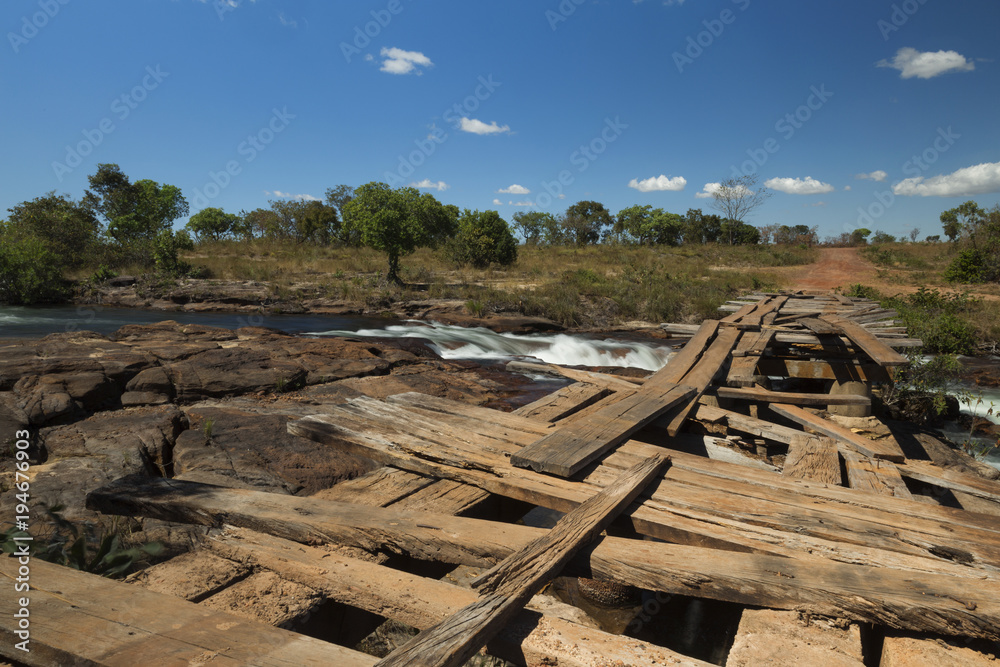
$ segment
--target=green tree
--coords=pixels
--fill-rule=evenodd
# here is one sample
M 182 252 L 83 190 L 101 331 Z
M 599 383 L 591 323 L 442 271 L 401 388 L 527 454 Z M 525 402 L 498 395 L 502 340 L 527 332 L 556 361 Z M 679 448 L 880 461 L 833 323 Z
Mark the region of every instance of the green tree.
M 469 264 L 477 268 L 485 268 L 492 264 L 508 267 L 517 260 L 517 242 L 507 222 L 494 209 L 482 212 L 466 210 L 458 219 L 456 236 L 448 242 L 449 254 L 458 264 Z
M 765 186 L 757 187 L 758 179 L 757 174 L 746 174 L 739 177 L 729 179 L 723 182 L 719 186 L 712 194 L 713 202 L 712 206 L 726 219 L 741 223 L 766 201 L 773 194 Z M 736 244 L 736 236 L 741 228 L 737 225 L 728 225 L 726 233 L 726 240 L 731 245 Z
M 512 218 L 514 222 L 514 229 L 521 234 L 526 245 L 536 245 L 546 239 L 546 231 L 554 226 L 555 221 L 553 216 L 549 212 L 535 211 L 519 211 L 514 214 Z
M 684 244 L 701 244 L 718 242 L 722 233 L 722 219 L 716 214 L 705 214 L 699 209 L 689 209 L 683 220 L 682 235 Z
M 341 221 L 344 217 L 344 208 L 354 195 L 354 187 L 342 184 L 332 188 L 328 188 L 325 193 L 326 197 L 326 204 L 335 208 Z M 360 235 L 355 232 L 349 232 L 346 226 L 340 224 L 339 228 L 337 241 L 343 245 L 348 246 L 361 246 Z
M 660 208 L 653 209 L 650 205 L 636 206 L 621 210 L 615 218 L 612 227 L 612 235 L 623 241 L 647 245 L 678 245 L 683 232 L 683 218 L 677 214 L 666 212 Z
M 726 219 L 722 221 L 720 228 L 721 234 L 721 238 L 727 239 L 730 245 L 755 245 L 759 243 L 761 238 L 760 230 L 755 227 L 744 222 Z
M 236 233 L 240 220 L 240 216 L 225 212 L 220 208 L 210 207 L 201 210 L 190 218 L 185 227 L 190 232 L 200 241 L 204 240 L 215 241 L 231 237 Z
M 328 245 L 336 239 L 341 225 L 336 209 L 320 201 L 273 200 L 269 202 L 272 210 L 276 215 L 277 226 L 275 230 L 279 238 L 291 239 L 301 243 L 306 242 L 321 245 Z
M 393 189 L 385 183 L 371 182 L 357 188 L 352 199 L 344 207 L 344 224 L 351 233 L 357 233 L 363 245 L 385 252 L 388 256 L 388 279 L 393 282 L 402 283 L 398 273 L 400 257 L 411 253 L 419 247 L 435 247 L 455 234 L 457 222 L 457 208 L 445 207 L 429 193 L 422 194 L 414 187 L 404 187 Z
M 0 303 L 12 305 L 24 305 L 55 300 L 64 295 L 63 281 L 61 273 L 61 259 L 47 244 L 44 239 L 30 235 L 17 236 L 4 229 L 0 229 Z
M 944 232 L 951 242 L 956 242 L 960 236 L 971 231 L 982 217 L 984 212 L 974 201 L 970 200 L 958 206 L 941 213 L 940 220 L 943 224 Z
M 579 201 L 568 208 L 563 218 L 563 225 L 568 239 L 576 245 L 580 246 L 596 243 L 600 241 L 605 230 L 613 225 L 614 221 L 610 213 L 601 203 L 593 201 Z
M 97 247 L 100 230 L 100 223 L 92 210 L 64 195 L 57 195 L 52 191 L 43 196 L 16 205 L 8 210 L 10 215 L 5 227 L 11 237 L 32 237 L 42 240 L 47 248 L 52 251 L 62 267 L 77 267 L 91 259 Z
M 868 237 L 873 233 L 868 228 L 859 228 L 854 230 L 850 234 L 850 244 L 853 246 L 866 245 L 868 241 Z
M 892 235 L 879 230 L 876 230 L 873 235 L 871 241 L 873 244 L 877 244 L 890 243 L 895 241 L 895 239 Z
M 272 209 L 258 208 L 251 211 L 241 211 L 236 233 L 245 240 L 251 240 L 257 238 L 276 238 L 281 225 L 281 218 Z
M 87 178 L 91 188 L 85 193 L 84 204 L 106 219 L 106 232 L 115 244 L 120 263 L 135 261 L 145 264 L 153 264 L 153 246 L 162 233 L 171 231 L 172 222 L 188 214 L 189 206 L 178 187 L 145 179 L 132 183 L 116 164 L 99 164 L 97 172 Z

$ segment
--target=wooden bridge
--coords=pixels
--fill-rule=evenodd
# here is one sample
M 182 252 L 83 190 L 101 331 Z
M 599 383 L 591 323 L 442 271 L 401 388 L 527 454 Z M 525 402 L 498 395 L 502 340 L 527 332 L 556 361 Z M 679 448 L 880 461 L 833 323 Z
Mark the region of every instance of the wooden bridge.
M 0 600 L 3 655 L 30 664 L 458 665 L 480 650 L 527 665 L 704 665 L 703 661 L 659 645 L 586 626 L 532 597 L 555 576 L 583 576 L 653 591 L 745 606 L 726 664 L 923 665 L 994 664 L 989 650 L 1000 638 L 1000 487 L 994 471 L 918 430 L 871 418 L 872 392 L 908 360 L 896 350 L 919 345 L 877 304 L 834 294 L 762 294 L 723 307 L 732 314 L 697 326 L 664 324 L 666 332 L 690 339 L 662 370 L 640 379 L 534 364 L 512 365 L 567 376 L 573 383 L 510 414 L 411 392 L 379 400 L 358 397 L 333 410 L 289 423 L 290 432 L 375 460 L 385 467 L 309 498 L 163 479 L 121 482 L 90 494 L 88 505 L 105 513 L 141 516 L 210 527 L 194 552 L 155 566 L 128 584 L 34 562 L 31 598 L 32 654 L 16 652 L 13 597 Z M 383 659 L 197 603 L 265 572 L 342 605 L 423 630 Z M 483 573 L 466 587 L 395 566 L 402 556 L 422 562 L 470 566 Z M 550 531 L 516 523 L 508 517 L 535 506 L 566 513 Z M 188 581 L 185 599 L 156 592 L 156 580 Z M 216 562 L 210 580 L 192 575 L 191 561 Z M 15 578 L 16 561 L 4 557 L 0 572 Z

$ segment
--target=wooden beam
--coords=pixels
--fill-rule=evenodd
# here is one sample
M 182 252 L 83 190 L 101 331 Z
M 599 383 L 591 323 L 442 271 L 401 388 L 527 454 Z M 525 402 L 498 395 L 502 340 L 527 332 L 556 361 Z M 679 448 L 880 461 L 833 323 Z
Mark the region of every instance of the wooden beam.
M 702 404 L 698 406 L 694 414 L 694 418 L 702 422 L 715 423 L 723 423 L 729 428 L 734 430 L 790 445 L 807 440 L 815 439 L 816 437 L 805 432 L 732 411 L 725 410 L 717 407 Z
M 378 662 L 378 667 L 426 666 L 431 667 L 461 667 L 501 630 L 550 579 L 559 573 L 577 552 L 601 533 L 621 511 L 637 497 L 651 480 L 657 476 L 669 459 L 663 456 L 654 456 L 629 469 L 611 485 L 587 500 L 561 518 L 553 528 L 506 558 L 495 567 L 471 582 L 483 596 L 434 626 L 422 632 Z
M 690 387 L 656 384 L 652 378 L 647 383 L 630 395 L 606 406 L 594 413 L 571 423 L 556 427 L 554 431 L 516 453 L 510 460 L 512 465 L 566 477 L 571 476 L 673 407 L 689 400 L 696 392 Z
M 230 526 L 221 531 L 213 531 L 203 545 L 211 552 L 249 568 L 273 570 L 286 579 L 319 591 L 329 599 L 422 629 L 431 627 L 478 599 L 473 590 L 440 580 L 423 577 L 381 565 L 348 557 L 323 549 L 300 544 L 255 531 Z M 623 664 L 675 664 L 687 667 L 707 667 L 706 663 L 645 642 L 582 626 L 549 613 L 533 611 L 529 609 L 519 614 L 489 646 L 490 653 L 513 662 L 543 665 L 548 661 L 567 667 L 599 667 L 618 660 Z
M 20 595 L 9 593 L 0 596 L 0 656 L 28 665 L 101 665 L 111 667 L 133 667 L 137 665 L 194 665 L 296 667 L 304 665 L 333 665 L 348 667 L 370 667 L 376 663 L 376 658 L 353 650 L 178 598 L 32 558 L 30 564 L 31 590 L 22 595 L 29 600 L 30 637 L 19 638 L 17 613 Z M 0 557 L 0 574 L 12 582 L 18 577 L 18 559 Z M 22 639 L 28 639 L 26 652 L 15 647 Z
M 866 396 L 820 394 L 810 393 L 773 391 L 760 388 L 750 388 L 718 387 L 713 391 L 718 397 L 731 399 L 795 405 L 870 405 L 870 398 Z
M 879 340 L 874 334 L 856 323 L 835 315 L 821 315 L 820 319 L 840 328 L 851 341 L 871 357 L 873 361 L 883 366 L 891 366 L 906 365 L 910 360 L 893 350 L 884 342 Z
M 829 439 L 814 438 L 797 442 L 789 447 L 783 468 L 782 474 L 789 477 L 836 485 L 842 485 L 842 477 L 836 443 Z
M 894 570 L 891 555 L 879 567 L 833 562 L 811 556 L 777 557 L 646 541 L 604 537 L 592 548 L 574 558 L 567 572 L 600 577 L 653 590 L 849 618 L 894 627 L 1000 640 L 1000 578 L 986 571 L 947 565 L 945 569 L 955 575 Z M 368 548 L 378 545 L 395 552 L 436 560 L 482 566 L 497 562 L 531 540 L 547 532 L 543 529 L 421 512 L 403 512 L 382 508 L 365 508 L 308 498 L 152 478 L 139 486 L 122 483 L 115 488 L 92 493 L 107 510 L 199 523 L 242 525 L 306 543 L 318 541 Z
M 938 508 L 932 512 L 916 502 L 881 498 L 878 504 L 864 502 L 868 495 L 824 487 L 804 487 L 773 473 L 761 476 L 751 469 L 671 452 L 679 464 L 672 467 L 649 501 L 632 514 L 633 525 L 639 533 L 671 541 L 785 555 L 801 549 L 830 558 L 875 563 L 897 562 L 906 567 L 927 568 L 929 556 L 938 567 L 947 559 L 943 554 L 963 553 L 962 561 L 979 568 L 1000 564 L 999 533 L 994 522 L 961 510 Z M 486 490 L 561 511 L 572 509 L 575 498 L 588 497 L 596 484 L 604 486 L 620 471 L 658 448 L 634 442 L 625 443 L 588 473 L 585 482 L 573 482 L 511 467 L 508 456 L 535 438 L 532 431 L 546 426 L 499 412 L 504 434 L 487 420 L 492 411 L 423 396 L 434 410 L 401 410 L 370 399 L 356 399 L 335 409 L 335 415 L 302 419 L 289 424 L 290 431 L 417 472 L 471 483 Z M 917 555 L 920 566 L 909 559 Z M 444 410 L 455 410 L 449 418 Z
M 850 446 L 865 456 L 897 462 L 905 461 L 905 457 L 897 442 L 888 440 L 874 441 L 859 435 L 831 421 L 813 414 L 793 405 L 783 404 L 771 404 L 770 409 L 778 414 L 788 418 L 808 428 L 844 443 Z
M 837 361 L 812 361 L 773 357 L 765 357 L 760 359 L 757 365 L 760 375 L 766 376 L 847 381 L 857 381 L 875 383 L 884 383 L 890 379 L 884 368 L 875 364 L 864 364 L 855 362 Z
M 845 463 L 849 487 L 871 493 L 908 499 L 912 499 L 912 495 L 907 488 L 901 476 L 899 471 L 893 463 L 867 457 L 845 447 L 840 451 Z
M 673 437 L 680 431 L 691 412 L 696 406 L 700 397 L 712 382 L 728 359 L 740 332 L 736 329 L 729 328 L 720 332 L 699 361 L 680 381 L 687 385 L 694 386 L 696 391 L 694 397 L 675 411 L 667 427 L 668 434 Z
M 552 422 L 560 420 L 585 408 L 608 396 L 611 392 L 605 388 L 584 382 L 575 382 L 516 410 L 517 414 L 524 417 L 537 419 L 541 421 Z

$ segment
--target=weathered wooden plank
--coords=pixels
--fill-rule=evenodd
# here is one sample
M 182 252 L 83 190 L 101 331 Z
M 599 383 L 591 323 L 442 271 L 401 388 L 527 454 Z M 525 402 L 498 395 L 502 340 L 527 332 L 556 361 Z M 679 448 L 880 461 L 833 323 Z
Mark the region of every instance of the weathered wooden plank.
M 771 410 L 800 424 L 805 427 L 849 445 L 865 456 L 896 462 L 901 462 L 905 460 L 905 455 L 894 440 L 887 439 L 879 441 L 874 441 L 859 435 L 831 421 L 813 414 L 793 405 L 775 403 L 770 406 Z
M 568 416 L 608 396 L 610 392 L 606 389 L 592 384 L 581 382 L 577 382 L 560 389 L 530 404 L 517 409 L 514 413 L 527 418 L 533 418 L 542 421 L 553 422 Z
M 880 657 L 879 667 L 997 667 L 998 661 L 992 654 L 985 654 L 969 646 L 967 642 L 955 639 L 950 641 L 944 638 L 937 637 L 931 638 L 902 634 L 896 631 L 886 633 Z
M 520 361 L 507 362 L 506 369 L 512 371 L 521 371 L 547 373 L 568 378 L 578 382 L 594 385 L 613 391 L 624 389 L 634 389 L 636 384 L 642 384 L 643 378 L 620 377 L 612 374 L 580 370 L 552 364 L 533 363 Z
M 592 548 L 574 558 L 566 572 L 599 577 L 661 591 L 785 609 L 795 609 L 909 629 L 1000 639 L 1000 578 L 985 571 L 951 566 L 954 575 L 893 570 L 891 556 L 879 567 L 832 562 L 809 556 L 775 557 L 655 542 L 604 537 Z M 420 512 L 402 512 L 384 508 L 361 508 L 342 503 L 153 478 L 140 486 L 123 484 L 96 493 L 107 510 L 197 523 L 242 525 L 306 543 L 319 540 L 370 549 L 375 545 L 412 556 L 480 566 L 497 562 L 546 531 L 542 529 Z
M 677 384 L 694 366 L 718 331 L 719 324 L 718 320 L 706 320 L 700 325 L 692 325 L 691 333 L 692 337 L 677 354 L 672 357 L 665 366 L 656 374 L 662 382 Z
M 823 335 L 834 334 L 834 335 L 842 333 L 840 327 L 829 323 L 816 317 L 802 317 L 796 321 L 814 333 Z
M 740 338 L 736 346 L 732 351 L 732 357 L 754 356 L 759 357 L 765 352 L 773 337 L 776 332 L 772 329 L 766 329 L 759 332 L 745 332 Z
M 762 357 L 757 364 L 760 375 L 766 376 L 847 381 L 856 381 L 876 383 L 883 383 L 889 380 L 889 376 L 884 368 L 875 364 L 865 364 L 840 361 L 811 361 L 773 357 Z
M 891 349 L 886 342 L 880 340 L 871 332 L 854 322 L 835 315 L 821 315 L 820 319 L 839 327 L 849 339 L 871 357 L 873 361 L 883 366 L 897 366 L 909 363 L 908 359 Z
M 664 392 L 662 386 L 651 386 L 652 379 L 640 389 L 623 399 L 606 406 L 587 418 L 559 426 L 550 434 L 529 445 L 510 458 L 513 466 L 530 468 L 536 471 L 550 473 L 565 477 L 571 476 L 674 406 L 691 398 L 694 394 L 693 388 L 671 385 Z
M 129 667 L 146 664 L 169 665 L 255 665 L 295 667 L 328 665 L 369 667 L 377 662 L 373 657 L 352 650 L 163 594 L 32 558 L 30 565 L 32 588 L 26 596 L 30 601 L 30 639 L 27 653 L 14 647 L 18 643 L 17 594 L 0 595 L 0 655 L 28 665 L 99 665 Z M 13 581 L 18 575 L 18 559 L 0 558 L 0 574 Z
M 821 665 L 825 667 L 864 667 L 861 637 L 859 627 L 855 624 L 823 618 L 814 618 L 795 612 L 764 609 L 745 609 L 742 615 L 733 645 L 726 659 L 726 667 L 800 667 L 804 665 Z
M 1000 483 L 990 479 L 984 478 L 976 474 L 971 474 L 954 469 L 947 469 L 922 461 L 910 459 L 897 466 L 902 476 L 953 491 L 978 497 L 996 503 L 1000 503 Z
M 738 329 L 729 328 L 721 331 L 695 366 L 679 381 L 685 384 L 695 386 L 696 394 L 688 401 L 675 410 L 667 427 L 668 434 L 673 437 L 680 431 L 691 412 L 696 407 L 698 400 L 708 387 L 727 361 L 740 333 Z
M 764 318 L 773 313 L 776 315 L 788 300 L 788 296 L 780 296 L 778 297 L 768 297 L 748 316 L 744 317 L 741 324 L 747 327 L 759 327 L 762 323 Z
M 948 445 L 928 434 L 920 433 L 913 435 L 930 459 L 939 467 L 953 470 L 994 480 L 1000 478 L 1000 471 L 986 464 L 976 460 L 964 452 Z
M 760 304 L 760 302 L 751 302 L 741 306 L 734 312 L 721 320 L 720 325 L 725 326 L 735 325 L 741 321 L 744 317 L 748 316 L 756 310 Z
M 750 469 L 672 452 L 687 464 L 671 469 L 653 497 L 631 516 L 639 533 L 673 541 L 784 554 L 794 552 L 792 545 L 832 558 L 863 562 L 887 563 L 903 554 L 922 557 L 962 551 L 964 563 L 1000 563 L 995 545 L 999 536 L 994 523 L 974 514 L 940 507 L 933 511 L 905 500 L 885 499 L 876 504 L 863 502 L 866 495 L 824 487 L 801 487 L 772 474 L 761 477 Z M 512 468 L 504 454 L 518 451 L 516 441 L 531 442 L 532 434 L 509 431 L 502 439 L 476 436 L 472 444 L 469 432 L 488 419 L 489 410 L 456 404 L 454 409 L 478 416 L 477 421 L 445 420 L 435 411 L 426 422 L 415 412 L 397 413 L 369 399 L 354 399 L 364 404 L 355 408 L 350 404 L 338 407 L 336 416 L 310 418 L 293 423 L 296 433 L 342 446 L 388 463 L 420 472 L 472 483 L 490 491 L 565 512 L 573 499 L 611 481 L 616 473 L 656 448 L 638 443 L 626 443 L 605 458 L 587 477 L 586 485 Z M 426 398 L 441 405 L 452 402 Z M 846 552 L 844 540 L 852 545 Z
M 206 549 L 242 566 L 279 572 L 282 577 L 321 592 L 328 598 L 355 608 L 363 609 L 421 629 L 429 628 L 477 599 L 477 594 L 470 589 L 365 561 L 349 558 L 327 550 L 304 545 L 250 530 L 229 527 L 223 531 L 210 535 L 205 544 Z M 601 667 L 618 659 L 624 664 L 673 664 L 703 667 L 707 664 L 646 642 L 583 627 L 556 616 L 529 610 L 519 614 L 489 647 L 491 653 L 511 661 L 539 665 L 554 662 L 567 667 Z
M 829 439 L 821 438 L 799 441 L 789 447 L 783 469 L 782 474 L 789 477 L 835 485 L 842 485 L 842 479 L 839 458 L 835 442 Z
M 473 580 L 472 584 L 483 596 L 445 619 L 419 634 L 377 663 L 381 667 L 425 666 L 430 667 L 460 667 L 497 634 L 550 579 L 558 574 L 578 551 L 601 533 L 621 511 L 637 497 L 668 461 L 665 456 L 654 456 L 628 470 L 611 485 L 598 493 L 561 518 L 551 530 L 527 544 L 487 572 Z
M 795 333 L 778 330 L 773 341 L 785 344 L 820 345 L 824 342 L 813 333 Z M 882 343 L 891 348 L 921 347 L 924 343 L 918 339 L 908 338 L 888 338 L 880 339 Z M 668 323 L 660 326 L 665 332 L 681 336 L 692 335 L 698 326 L 684 324 Z M 814 311 L 811 315 L 819 315 L 820 313 Z M 878 329 L 873 329 L 874 333 L 878 333 Z M 780 323 L 780 317 L 775 323 Z
M 893 463 L 870 458 L 862 455 L 851 449 L 845 447 L 840 451 L 845 463 L 849 486 L 854 489 L 876 494 L 908 499 L 912 499 L 912 495 L 907 488 L 897 468 Z
M 773 391 L 760 388 L 726 387 L 720 387 L 714 389 L 714 394 L 721 398 L 795 405 L 870 405 L 870 397 L 844 394 L 840 395 Z
M 799 442 L 816 438 L 811 435 L 801 431 L 753 417 L 707 405 L 699 405 L 694 414 L 694 418 L 700 421 L 710 423 L 724 423 L 728 428 L 790 445 Z

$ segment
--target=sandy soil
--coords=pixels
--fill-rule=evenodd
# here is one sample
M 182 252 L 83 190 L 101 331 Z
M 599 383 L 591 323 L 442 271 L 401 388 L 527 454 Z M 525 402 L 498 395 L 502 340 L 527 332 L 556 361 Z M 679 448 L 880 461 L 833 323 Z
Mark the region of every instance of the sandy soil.
M 840 287 L 847 288 L 850 284 L 859 283 L 869 286 L 876 286 L 877 278 L 877 270 L 873 265 L 860 257 L 857 248 L 821 248 L 819 262 L 810 265 L 778 268 L 770 270 L 784 275 L 793 289 L 818 290 L 828 290 Z

